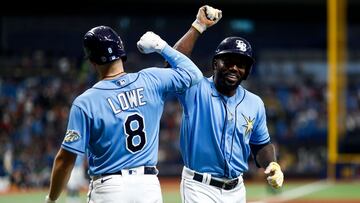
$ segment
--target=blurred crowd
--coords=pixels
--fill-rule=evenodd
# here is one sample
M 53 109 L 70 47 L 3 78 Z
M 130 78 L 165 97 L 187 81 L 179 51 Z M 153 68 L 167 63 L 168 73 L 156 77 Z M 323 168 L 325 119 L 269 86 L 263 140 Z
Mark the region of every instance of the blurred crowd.
M 29 55 L 25 54 L 21 57 L 5 56 L 0 57 L 0 66 L 4 67 L 1 73 L 0 86 L 0 180 L 6 178 L 10 185 L 21 188 L 46 187 L 48 183 L 54 157 L 64 137 L 69 109 L 74 98 L 96 82 L 96 76 L 85 61 L 64 56 L 49 56 L 40 50 Z M 273 64 L 259 61 L 249 80 L 243 83 L 248 89 L 261 96 L 266 105 L 268 126 L 272 140 L 280 150 L 278 156 L 286 174 L 290 176 L 310 176 L 325 177 L 326 173 L 327 102 L 326 81 L 303 72 L 301 63 L 289 65 L 278 63 Z M 159 167 L 161 176 L 179 176 L 182 165 L 181 156 L 179 152 L 179 127 L 181 120 L 181 107 L 174 97 L 169 99 L 165 106 L 161 122 L 160 139 Z M 346 128 L 349 135 L 355 137 L 360 131 L 360 83 L 351 82 L 346 104 L 350 115 Z M 257 170 L 251 161 L 249 176 Z M 360 145 L 358 141 L 358 145 L 353 145 L 355 151 Z M 270 71 L 284 70 L 276 73 Z

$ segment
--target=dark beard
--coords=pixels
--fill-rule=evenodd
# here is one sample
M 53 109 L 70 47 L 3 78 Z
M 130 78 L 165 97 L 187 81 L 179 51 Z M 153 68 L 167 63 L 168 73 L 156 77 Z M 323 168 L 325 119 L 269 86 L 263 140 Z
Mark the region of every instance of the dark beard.
M 221 85 L 224 86 L 229 89 L 235 89 L 239 86 L 242 81 L 240 78 L 236 83 L 234 83 L 229 81 L 224 78 L 221 82 Z
M 215 85 L 217 90 L 221 93 L 225 95 L 232 95 L 232 92 L 235 92 L 238 87 L 242 81 L 241 79 L 239 80 L 235 83 L 230 83 L 225 79 L 224 78 L 218 81 L 215 81 Z

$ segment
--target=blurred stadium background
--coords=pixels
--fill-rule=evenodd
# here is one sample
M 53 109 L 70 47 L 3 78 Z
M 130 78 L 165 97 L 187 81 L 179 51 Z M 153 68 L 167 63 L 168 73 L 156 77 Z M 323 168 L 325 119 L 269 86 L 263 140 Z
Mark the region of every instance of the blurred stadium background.
M 141 55 L 136 48 L 136 42 L 143 33 L 151 29 L 172 45 L 187 31 L 201 5 L 207 4 L 223 10 L 223 19 L 200 38 L 193 53 L 193 59 L 207 76 L 211 75 L 211 58 L 216 47 L 223 38 L 233 35 L 243 36 L 251 42 L 255 51 L 256 63 L 250 78 L 242 84 L 262 97 L 267 108 L 268 125 L 272 139 L 278 149 L 278 156 L 286 177 L 284 190 L 276 192 L 267 190 L 261 169 L 257 169 L 251 160 L 249 173 L 245 174 L 250 199 L 277 202 L 288 202 L 301 198 L 301 195 L 286 196 L 281 201 L 270 198 L 293 193 L 308 195 L 319 191 L 316 201 L 307 198 L 307 202 L 319 202 L 322 197 L 328 202 L 360 202 L 360 37 L 360 0 L 225 0 L 199 1 L 183 0 L 121 1 L 109 0 L 105 1 L 81 1 L 77 5 L 69 1 L 44 2 L 30 1 L 19 4 L 10 1 L 8 7 L 1 7 L 0 26 L 0 203 L 15 202 L 15 196 L 21 196 L 19 202 L 40 202 L 47 187 L 54 157 L 64 136 L 69 108 L 73 99 L 96 81 L 96 76 L 83 59 L 82 38 L 86 31 L 92 27 L 103 24 L 116 28 L 123 40 L 129 57 L 125 65 L 128 72 L 133 72 L 145 67 L 164 65 L 161 57 L 154 55 Z M 160 174 L 165 192 L 174 193 L 175 198 L 165 198 L 166 202 L 179 202 L 178 185 L 182 163 L 178 148 L 178 142 L 181 108 L 175 99 L 169 98 L 161 121 L 159 163 Z M 22 191 L 43 191 L 35 193 L 40 199 L 30 200 Z M 336 184 L 341 188 L 332 188 Z

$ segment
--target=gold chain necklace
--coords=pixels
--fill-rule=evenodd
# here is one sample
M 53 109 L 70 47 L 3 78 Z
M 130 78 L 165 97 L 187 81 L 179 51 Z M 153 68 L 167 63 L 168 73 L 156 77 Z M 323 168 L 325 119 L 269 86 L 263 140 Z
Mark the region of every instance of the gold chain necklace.
M 103 79 L 107 78 L 111 78 L 119 75 L 125 72 L 124 71 L 111 75 L 107 75 L 103 77 Z

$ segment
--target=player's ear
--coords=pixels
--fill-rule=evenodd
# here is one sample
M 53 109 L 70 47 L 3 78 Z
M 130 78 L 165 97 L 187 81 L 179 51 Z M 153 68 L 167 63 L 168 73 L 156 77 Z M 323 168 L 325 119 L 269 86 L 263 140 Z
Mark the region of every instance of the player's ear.
M 213 59 L 212 64 L 213 70 L 215 70 L 217 66 L 217 60 L 215 59 Z

